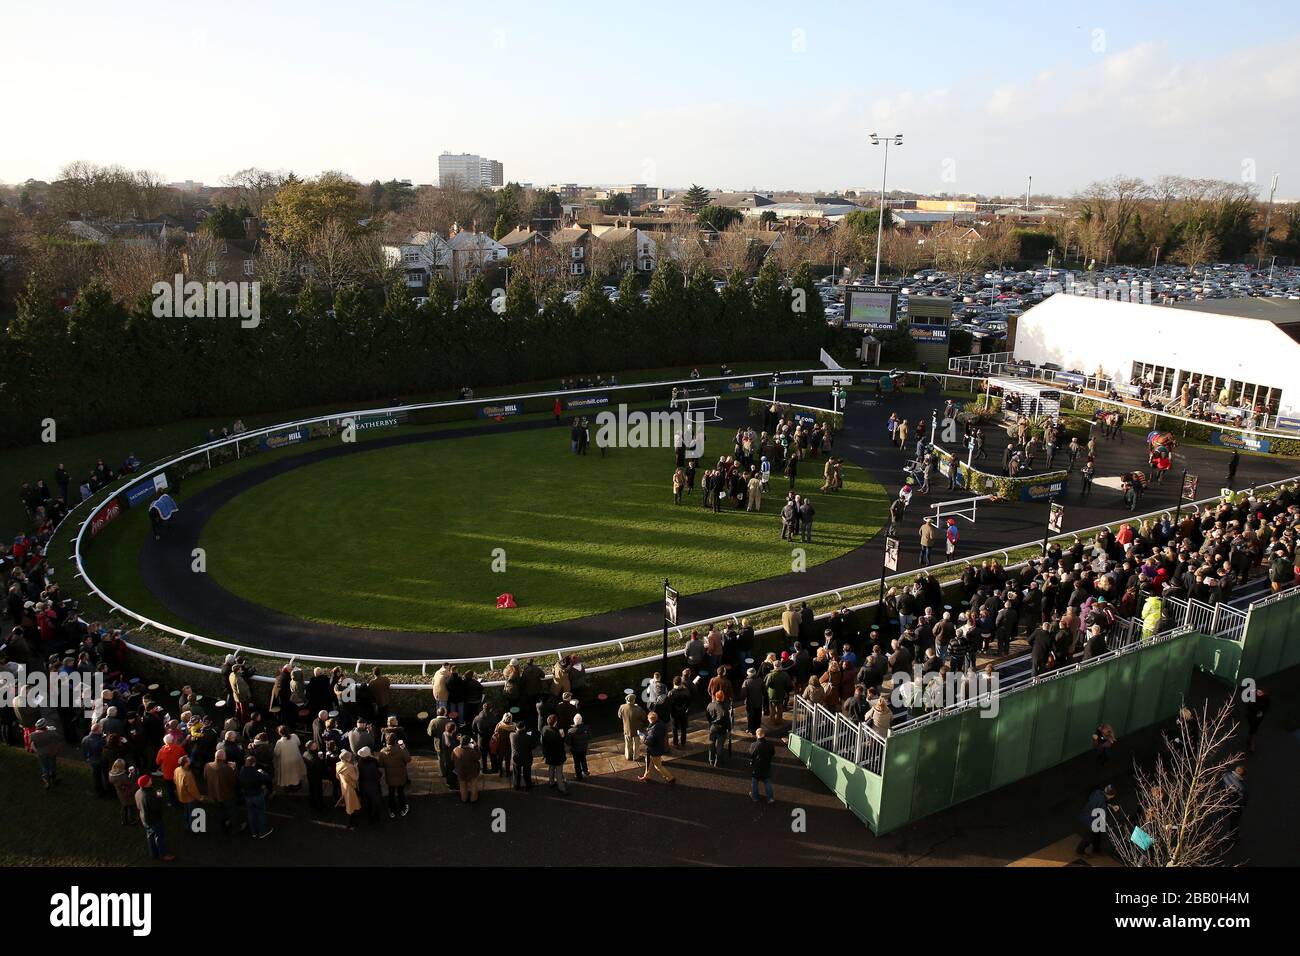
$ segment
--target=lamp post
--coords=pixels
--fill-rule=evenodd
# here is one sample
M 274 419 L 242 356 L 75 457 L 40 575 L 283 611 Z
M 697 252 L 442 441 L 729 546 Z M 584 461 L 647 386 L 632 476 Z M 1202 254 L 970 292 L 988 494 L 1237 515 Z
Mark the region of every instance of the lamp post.
M 1271 215 L 1279 178 L 1278 174 L 1274 173 L 1272 177 L 1269 200 L 1267 208 L 1263 234 L 1261 238 L 1259 260 L 1256 268 L 1262 268 L 1262 256 L 1267 253 L 1268 240 L 1271 224 Z M 1270 281 L 1271 279 L 1272 266 L 1270 266 Z
M 880 281 L 881 259 L 881 248 L 883 237 L 883 226 L 887 171 L 888 151 L 891 142 L 895 145 L 902 146 L 902 133 L 882 139 L 875 133 L 870 133 L 870 139 L 873 146 L 883 144 L 885 148 L 884 159 L 882 166 L 882 182 L 880 198 L 875 271 L 875 284 L 879 285 Z

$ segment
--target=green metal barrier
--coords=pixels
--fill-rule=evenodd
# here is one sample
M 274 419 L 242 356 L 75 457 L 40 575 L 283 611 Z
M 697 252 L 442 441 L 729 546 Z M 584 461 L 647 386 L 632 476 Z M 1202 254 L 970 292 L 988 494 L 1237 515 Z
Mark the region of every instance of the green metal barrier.
M 1134 643 L 1115 653 L 996 695 L 996 711 L 978 705 L 898 728 L 886 738 L 878 775 L 792 732 L 789 747 L 874 833 L 881 834 L 1057 765 L 1089 750 L 1094 729 L 1105 722 L 1121 737 L 1175 716 L 1196 667 L 1235 687 L 1249 677 L 1257 681 L 1300 663 L 1300 589 L 1293 589 L 1252 604 L 1238 638 L 1203 633 L 1183 627 Z
M 910 728 L 904 726 L 887 738 L 881 772 L 877 775 L 792 733 L 790 748 L 876 834 L 887 833 L 918 819 L 1049 768 L 1090 750 L 1092 733 L 1099 723 L 1110 723 L 1121 736 L 1176 715 L 1196 659 L 1200 633 L 1180 630 L 1132 646 L 1118 654 L 998 696 L 995 710 L 972 706 Z

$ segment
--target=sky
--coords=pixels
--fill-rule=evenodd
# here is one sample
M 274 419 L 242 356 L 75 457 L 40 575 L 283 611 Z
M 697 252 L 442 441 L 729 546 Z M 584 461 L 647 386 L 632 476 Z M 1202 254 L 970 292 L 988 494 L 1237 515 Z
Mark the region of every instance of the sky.
M 0 0 L 0 89 L 5 95 L 0 150 L 0 183 L 53 178 L 74 159 L 157 171 L 170 181 L 218 182 L 248 165 L 312 175 L 337 168 L 360 179 L 435 181 L 439 152 L 472 152 L 502 161 L 507 181 L 815 190 L 879 188 L 883 149 L 869 145 L 868 133 L 904 134 L 903 146 L 889 149 L 888 186 L 924 193 L 1023 194 L 1032 175 L 1034 194 L 1068 195 L 1101 178 L 1171 174 L 1255 182 L 1266 199 L 1272 174 L 1279 174 L 1278 199 L 1300 196 L 1300 3 L 1001 3 L 675 2 L 456 3 L 372 0 L 367 3 L 187 0 L 182 3 Z

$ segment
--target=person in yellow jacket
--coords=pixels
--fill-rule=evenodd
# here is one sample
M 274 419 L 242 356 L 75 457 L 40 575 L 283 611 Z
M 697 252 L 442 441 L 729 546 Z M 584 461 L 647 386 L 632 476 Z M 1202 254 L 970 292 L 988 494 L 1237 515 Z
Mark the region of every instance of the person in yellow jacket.
M 1143 623 L 1142 640 L 1149 640 L 1157 631 L 1161 622 L 1163 602 L 1161 598 L 1152 595 L 1148 597 L 1142 609 L 1141 615 Z
M 347 816 L 347 830 L 354 830 L 362 807 L 359 791 L 359 772 L 352 752 L 345 751 L 340 754 L 340 762 L 335 766 L 340 792 L 338 804 L 343 807 Z
M 202 798 L 196 774 L 191 766 L 191 762 L 189 756 L 181 756 L 173 775 L 173 783 L 175 787 L 177 799 L 185 813 L 186 829 L 192 835 L 199 832 L 205 832 L 206 828 L 196 829 L 196 812 L 200 805 Z

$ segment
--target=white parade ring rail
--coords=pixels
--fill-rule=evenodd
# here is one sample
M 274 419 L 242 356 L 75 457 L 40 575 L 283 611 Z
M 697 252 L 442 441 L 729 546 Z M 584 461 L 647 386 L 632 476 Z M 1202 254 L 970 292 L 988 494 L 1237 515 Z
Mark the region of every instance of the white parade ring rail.
M 99 500 L 82 522 L 75 537 L 72 557 L 78 578 L 82 579 L 89 591 L 108 606 L 111 612 L 136 620 L 142 630 L 145 626 L 181 639 L 182 646 L 192 641 L 234 653 L 312 664 L 353 664 L 357 673 L 365 666 L 419 667 L 423 675 L 430 664 L 485 664 L 491 669 L 499 661 L 614 647 L 623 650 L 627 644 L 661 635 L 661 628 L 599 642 L 468 658 L 394 659 L 328 657 L 288 653 L 224 641 L 160 623 L 115 601 L 92 580 L 83 564 L 82 549 L 87 530 L 102 510 L 126 490 L 176 464 L 219 449 L 302 426 L 362 416 L 460 406 L 474 406 L 587 393 L 655 388 L 691 382 L 756 381 L 774 376 L 808 375 L 825 371 L 820 368 L 609 386 L 373 408 L 325 415 L 282 423 L 196 446 L 168 460 L 142 470 Z M 839 601 L 843 592 L 876 585 L 879 578 L 725 614 L 717 615 L 673 627 L 681 640 L 686 632 L 728 618 L 735 620 L 802 602 L 834 596 Z M 1041 546 L 1040 540 L 946 562 L 923 569 L 931 573 L 1001 556 L 1005 565 L 1010 551 Z M 136 644 L 127 644 L 132 650 L 175 665 L 216 673 L 220 668 L 170 656 Z M 1052 536 L 1051 541 L 1099 531 L 1121 520 L 1133 521 L 1170 514 L 1167 509 Z M 663 658 L 660 653 L 651 656 L 587 668 L 592 673 L 643 665 Z M 885 583 L 915 576 L 916 570 L 888 576 Z M 1300 479 L 1298 475 L 1254 487 L 1272 487 Z M 395 689 L 410 690 L 428 686 L 423 684 L 394 684 Z M 1221 499 L 1215 496 L 1187 504 L 1196 507 Z M 890 374 L 888 370 L 867 369 L 857 375 Z M 854 610 L 873 607 L 877 600 L 849 606 Z M 781 629 L 778 625 L 759 630 L 757 634 L 769 634 Z M 977 377 L 950 375 L 944 377 L 980 381 Z M 257 680 L 272 681 L 270 676 L 257 675 Z M 501 682 L 489 682 L 484 686 L 500 686 Z

